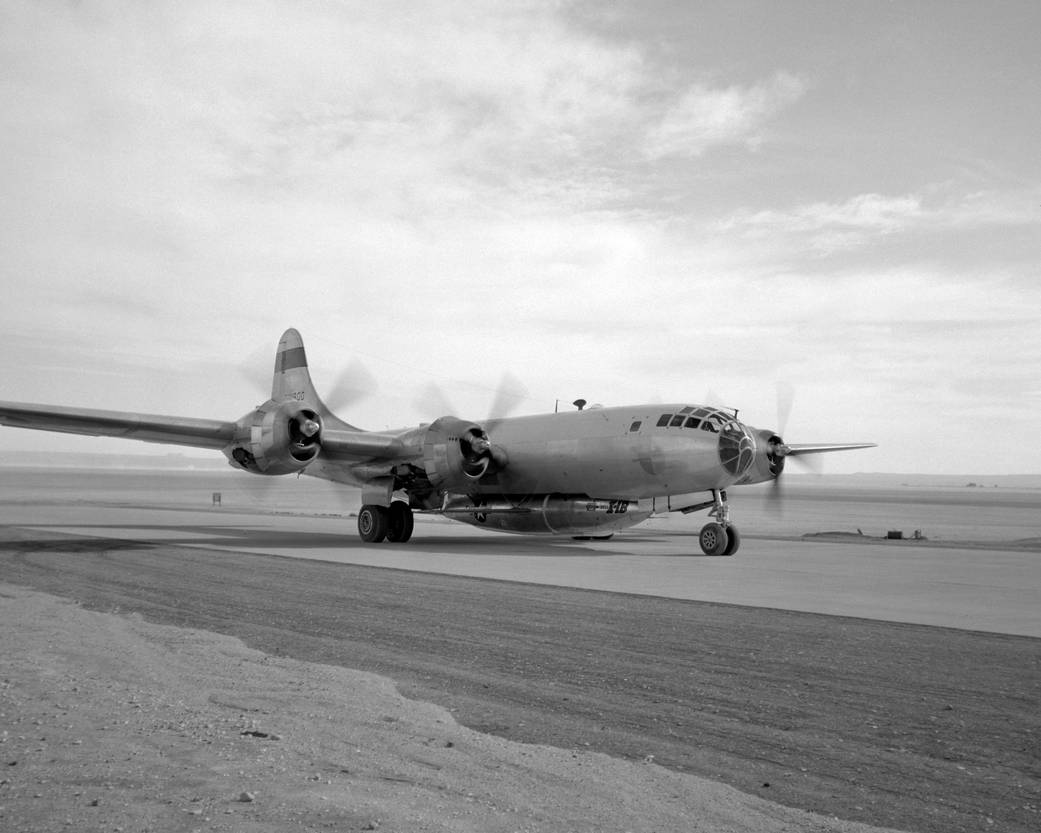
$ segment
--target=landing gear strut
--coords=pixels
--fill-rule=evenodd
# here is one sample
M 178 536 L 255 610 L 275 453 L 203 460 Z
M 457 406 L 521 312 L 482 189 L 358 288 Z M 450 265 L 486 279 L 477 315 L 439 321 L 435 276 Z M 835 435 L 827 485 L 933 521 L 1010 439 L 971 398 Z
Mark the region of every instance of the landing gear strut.
M 411 508 L 403 501 L 395 501 L 388 507 L 372 504 L 363 504 L 358 515 L 358 530 L 360 538 L 367 543 L 378 543 L 384 540 L 400 543 L 407 542 L 412 536 L 414 525 L 414 518 Z
M 737 528 L 729 523 L 729 509 L 725 490 L 711 490 L 713 500 L 709 515 L 716 518 L 715 522 L 708 523 L 701 530 L 699 536 L 699 542 L 704 554 L 714 556 L 730 556 L 736 553 L 740 545 L 740 538 Z

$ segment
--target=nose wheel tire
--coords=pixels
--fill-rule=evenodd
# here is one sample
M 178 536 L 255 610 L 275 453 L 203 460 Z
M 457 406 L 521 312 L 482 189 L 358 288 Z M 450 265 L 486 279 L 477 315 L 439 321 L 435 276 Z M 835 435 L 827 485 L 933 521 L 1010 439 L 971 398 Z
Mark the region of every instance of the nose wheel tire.
M 704 554 L 712 556 L 729 555 L 736 551 L 737 543 L 731 549 L 731 539 L 727 529 L 718 523 L 713 522 L 705 525 L 701 530 L 699 536 L 699 542 Z M 740 541 L 734 529 L 735 541 Z
M 388 508 L 376 505 L 369 504 L 361 506 L 358 516 L 358 532 L 362 540 L 368 543 L 379 543 L 387 537 L 388 527 Z
M 728 538 L 728 543 L 722 554 L 725 556 L 731 556 L 735 554 L 739 548 L 740 544 L 740 536 L 736 527 L 732 525 L 727 525 L 726 530 Z

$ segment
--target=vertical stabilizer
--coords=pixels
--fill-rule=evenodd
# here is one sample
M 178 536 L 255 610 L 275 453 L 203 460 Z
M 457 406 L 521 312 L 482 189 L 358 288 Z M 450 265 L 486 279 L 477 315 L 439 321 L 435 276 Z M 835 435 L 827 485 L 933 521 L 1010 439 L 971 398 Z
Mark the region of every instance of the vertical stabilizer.
M 271 398 L 275 403 L 290 399 L 309 403 L 312 407 L 321 406 L 321 401 L 314 388 L 310 377 L 306 355 L 301 337 L 298 331 L 291 328 L 284 333 L 279 343 L 275 361 Z

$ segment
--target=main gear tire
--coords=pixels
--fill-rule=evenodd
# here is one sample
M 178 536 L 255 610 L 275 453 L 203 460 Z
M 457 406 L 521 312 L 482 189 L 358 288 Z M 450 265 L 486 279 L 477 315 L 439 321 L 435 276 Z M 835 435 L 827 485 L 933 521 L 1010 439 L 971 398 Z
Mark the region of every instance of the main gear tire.
M 358 529 L 359 535 L 364 542 L 371 543 L 378 543 L 386 539 L 388 528 L 388 508 L 377 505 L 368 504 L 362 506 L 358 515 Z
M 386 537 L 388 541 L 398 543 L 405 543 L 411 538 L 414 527 L 414 517 L 411 508 L 402 501 L 394 501 L 389 508 L 387 514 L 387 526 Z

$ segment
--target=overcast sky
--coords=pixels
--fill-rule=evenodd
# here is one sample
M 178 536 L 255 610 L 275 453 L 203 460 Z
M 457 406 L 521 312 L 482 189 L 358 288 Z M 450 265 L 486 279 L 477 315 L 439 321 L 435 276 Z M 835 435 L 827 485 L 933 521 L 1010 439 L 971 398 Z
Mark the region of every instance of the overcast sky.
M 4 2 L 0 8 L 0 254 L 3 345 L 2 399 L 234 419 L 264 399 L 278 336 L 289 325 L 301 330 L 320 391 L 355 359 L 380 381 L 377 394 L 344 408 L 343 418 L 374 430 L 430 420 L 444 403 L 422 389 L 434 383 L 461 417 L 485 416 L 505 371 L 528 391 L 517 413 L 546 411 L 580 396 L 604 404 L 715 399 L 758 427 L 776 427 L 776 383 L 791 383 L 797 395 L 785 436 L 790 442 L 877 441 L 881 448 L 831 457 L 827 472 L 998 473 L 1041 472 L 1041 53 L 1038 3 L 516 2 Z M 159 447 L 0 429 L 0 451 L 11 448 L 162 451 Z

